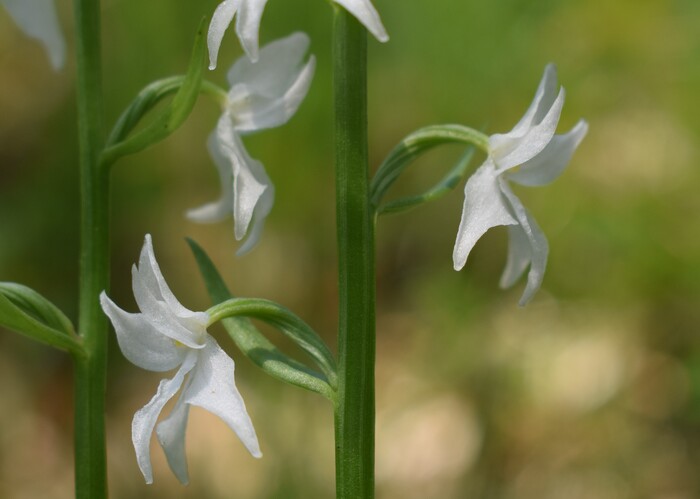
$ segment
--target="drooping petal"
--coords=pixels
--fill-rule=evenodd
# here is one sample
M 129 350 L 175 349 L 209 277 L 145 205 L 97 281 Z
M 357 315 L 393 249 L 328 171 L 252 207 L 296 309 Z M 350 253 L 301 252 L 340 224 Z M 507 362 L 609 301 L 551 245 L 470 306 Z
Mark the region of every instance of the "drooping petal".
M 235 365 L 232 359 L 223 351 L 212 337 L 208 337 L 206 347 L 197 353 L 199 357 L 196 367 L 193 371 L 191 382 L 183 394 L 185 402 L 205 409 L 221 418 L 236 434 L 251 454 L 258 458 L 262 456 L 255 431 L 246 409 L 245 404 L 236 386 L 234 377 Z
M 521 165 L 517 171 L 506 173 L 508 179 L 525 186 L 541 186 L 550 183 L 560 175 L 569 163 L 575 151 L 585 136 L 588 130 L 588 125 L 584 120 L 580 120 L 573 129 L 564 134 L 555 135 L 549 143 L 538 155 Z
M 499 135 L 493 135 L 489 137 L 489 147 L 499 174 L 529 160 L 541 152 L 551 141 L 555 133 L 561 113 L 565 97 L 565 91 L 562 86 L 555 101 L 541 120 L 536 122 L 521 136 Z
M 267 0 L 243 0 L 241 3 L 236 23 L 236 31 L 241 44 L 251 61 L 255 62 L 258 60 L 259 34 L 260 25 L 262 16 Z
M 240 240 L 244 238 L 248 232 L 250 224 L 255 215 L 256 223 L 262 223 L 270 210 L 274 199 L 274 190 L 262 164 L 250 157 L 234 129 L 230 120 L 225 114 L 219 121 L 217 127 L 217 134 L 222 153 L 230 161 L 233 173 L 234 202 L 233 206 L 234 222 L 234 231 L 236 239 Z
M 202 348 L 209 316 L 202 312 L 193 312 L 183 307 L 173 295 L 163 277 L 154 256 L 150 235 L 146 235 L 138 267 L 134 266 L 132 270 L 132 287 L 137 304 L 144 316 L 161 334 L 178 341 L 191 348 Z
M 217 137 L 216 130 L 210 134 L 207 144 L 209 152 L 216 166 L 219 175 L 221 186 L 221 195 L 219 200 L 215 201 L 194 209 L 188 210 L 186 215 L 190 220 L 200 223 L 213 223 L 218 222 L 231 215 L 233 203 L 233 177 L 232 166 L 229 160 L 223 153 Z
M 246 133 L 282 125 L 287 122 L 296 111 L 308 92 L 315 69 L 315 59 L 312 55 L 306 64 L 301 64 L 309 45 L 309 40 L 306 34 L 299 32 L 270 43 L 261 49 L 259 61 L 253 64 L 245 57 L 240 58 L 231 68 L 228 77 L 231 86 L 228 109 L 237 132 Z
M 498 178 L 493 163 L 490 158 L 469 178 L 465 188 L 465 197 L 462 216 L 453 253 L 454 270 L 460 270 L 465 264 L 471 250 L 475 244 L 487 230 L 495 226 L 516 224 L 517 222 L 509 212 L 508 208 L 499 188 Z
M 364 25 L 367 29 L 375 38 L 381 42 L 387 42 L 389 37 L 381 21 L 380 16 L 370 0 L 335 0 L 335 2 L 343 7 L 355 17 L 360 23 Z
M 183 396 L 181 396 L 169 416 L 156 425 L 156 434 L 159 442 L 164 451 L 170 468 L 180 482 L 185 485 L 189 482 L 188 469 L 185 450 L 185 437 L 189 411 L 189 405 L 184 402 Z
M 501 288 L 510 288 L 520 278 L 530 264 L 532 259 L 532 248 L 530 242 L 522 226 L 518 225 L 512 225 L 507 227 L 508 231 L 508 247 L 507 262 L 499 283 Z
M 231 23 L 240 5 L 240 0 L 224 0 L 219 4 L 215 10 L 209 27 L 207 40 L 210 60 L 209 69 L 211 70 L 216 69 L 218 54 L 225 32 Z
M 142 314 L 134 314 L 124 311 L 117 306 L 102 292 L 100 296 L 100 302 L 103 310 L 111 321 L 116 332 L 118 343 L 123 354 L 130 362 L 146 370 L 161 372 L 170 370 L 182 363 L 185 354 L 184 350 L 176 347 L 173 340 L 163 335 L 146 320 Z
M 161 381 L 156 394 L 144 407 L 135 413 L 132 423 L 132 439 L 138 463 L 147 484 L 153 483 L 152 469 L 150 457 L 150 442 L 152 433 L 158 417 L 166 403 L 175 395 L 182 385 L 186 374 L 190 372 L 194 366 L 197 359 L 197 353 L 191 350 L 185 358 L 184 362 L 173 378 Z
M 270 212 L 274 203 L 275 188 L 270 182 L 267 187 L 260 197 L 254 211 L 250 227 L 246 239 L 236 253 L 237 256 L 242 256 L 251 250 L 256 245 L 260 238 L 263 230 L 266 218 Z M 260 173 L 266 175 L 263 169 Z M 262 166 L 258 161 L 258 165 Z
M 64 39 L 53 0 L 0 0 L 20 28 L 30 37 L 39 40 L 44 46 L 54 69 L 59 69 L 64 65 L 66 48 Z
M 549 252 L 548 243 L 543 233 L 536 222 L 518 199 L 504 180 L 500 179 L 499 180 L 501 190 L 511 206 L 512 210 L 530 245 L 530 269 L 528 273 L 528 282 L 519 302 L 519 306 L 525 306 L 532 298 L 541 286 L 543 279 Z M 523 259 L 524 253 L 520 250 L 519 258 Z

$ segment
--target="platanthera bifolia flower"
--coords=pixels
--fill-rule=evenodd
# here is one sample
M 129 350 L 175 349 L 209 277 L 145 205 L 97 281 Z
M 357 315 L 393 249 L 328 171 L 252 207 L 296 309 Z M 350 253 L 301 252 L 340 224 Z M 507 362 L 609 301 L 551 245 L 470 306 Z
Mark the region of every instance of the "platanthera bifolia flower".
M 292 117 L 307 94 L 315 69 L 315 59 L 313 54 L 304 65 L 303 59 L 309 45 L 309 36 L 299 32 L 282 39 L 272 42 L 261 49 L 259 61 L 255 64 L 245 57 L 239 58 L 229 71 L 228 78 L 231 87 L 228 93 L 225 109 L 208 141 L 208 148 L 218 170 L 221 182 L 222 193 L 219 200 L 187 212 L 187 217 L 194 221 L 207 223 L 220 221 L 233 212 L 235 237 L 238 241 L 248 236 L 236 254 L 242 255 L 251 249 L 259 240 L 265 220 L 271 209 L 274 201 L 274 188 L 261 163 L 250 157 L 239 136 L 282 125 Z
M 258 37 L 261 19 L 267 0 L 223 0 L 216 9 L 212 17 L 208 33 L 208 44 L 210 60 L 210 69 L 216 69 L 218 54 L 223 37 L 226 30 L 236 15 L 236 32 L 243 48 L 250 59 L 254 62 L 258 60 Z M 339 5 L 343 7 L 355 17 L 381 42 L 386 42 L 389 38 L 377 11 L 369 0 L 333 0 Z
M 511 287 L 529 266 L 528 282 L 520 301 L 521 306 L 527 304 L 541 286 L 548 256 L 548 243 L 540 228 L 510 188 L 509 181 L 526 186 L 540 186 L 550 183 L 561 174 L 587 132 L 588 124 L 582 119 L 568 133 L 555 135 L 564 100 L 565 93 L 563 88 L 557 91 L 556 69 L 551 63 L 546 68 L 532 103 L 517 125 L 508 133 L 490 135 L 488 158 L 470 178 L 465 187 L 465 197 L 462 215 L 453 254 L 454 266 L 457 271 L 464 266 L 471 250 L 480 237 L 490 228 L 501 225 L 508 226 L 509 245 L 507 263 L 500 282 L 501 287 Z
M 44 46 L 54 70 L 62 67 L 65 61 L 66 47 L 53 0 L 0 0 L 0 4 L 4 5 L 12 18 L 27 36 L 39 40 Z
M 147 234 L 138 265 L 132 268 L 133 290 L 140 313 L 129 313 L 116 306 L 103 292 L 100 297 L 102 308 L 113 324 L 122 353 L 132 363 L 146 370 L 162 372 L 178 368 L 174 378 L 162 380 L 154 397 L 141 409 L 135 413 L 132 423 L 132 437 L 138 464 L 148 484 L 153 482 L 150 454 L 150 441 L 154 429 L 172 471 L 183 485 L 189 482 L 185 452 L 185 434 L 190 406 L 199 406 L 218 416 L 236 433 L 253 457 L 261 457 L 258 440 L 244 403 L 234 381 L 234 362 L 206 331 L 210 319 L 207 313 L 190 311 L 181 305 L 166 284 L 155 258 L 150 235 Z M 170 415 L 155 426 L 156 422 L 165 405 L 179 390 L 180 395 Z

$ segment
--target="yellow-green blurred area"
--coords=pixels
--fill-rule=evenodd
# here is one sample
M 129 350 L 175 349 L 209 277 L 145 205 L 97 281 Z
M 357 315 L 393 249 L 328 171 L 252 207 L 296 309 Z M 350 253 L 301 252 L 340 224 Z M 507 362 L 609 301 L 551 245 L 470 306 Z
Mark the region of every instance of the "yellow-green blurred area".
M 700 26 L 700 2 L 693 0 L 402 1 L 374 0 L 392 40 L 386 45 L 369 40 L 370 157 L 374 168 L 402 137 L 424 124 L 461 123 L 492 132 L 510 130 L 528 106 L 546 63 L 556 61 L 567 96 L 559 131 L 566 131 L 584 116 L 591 129 L 564 175 L 549 187 L 515 189 L 549 238 L 551 252 L 543 288 L 526 308 L 516 306 L 524 283 L 507 292 L 497 289 L 506 254 L 506 229 L 492 229 L 476 246 L 463 272 L 454 272 L 451 257 L 463 201 L 462 186 L 440 201 L 405 214 L 381 218 L 377 230 L 377 497 L 383 499 L 608 499 L 629 498 L 688 499 L 700 497 Z M 263 161 L 278 193 L 260 245 L 249 255 L 236 259 L 232 220 L 208 226 L 186 221 L 183 212 L 218 197 L 218 180 L 204 144 L 220 113 L 215 103 L 203 97 L 185 126 L 163 143 L 115 165 L 112 192 L 112 298 L 124 308 L 135 311 L 129 276 L 146 232 L 153 235 L 156 254 L 170 286 L 186 307 L 202 311 L 210 305 L 184 237 L 194 237 L 210 254 L 235 294 L 277 300 L 311 323 L 334 348 L 337 305 L 331 81 L 331 7 L 321 0 L 270 0 L 262 20 L 262 43 L 301 30 L 309 32 L 318 61 L 316 77 L 306 100 L 289 125 L 245 138 L 250 155 Z M 197 408 L 191 412 L 187 441 L 191 485 L 182 488 L 168 470 L 161 449 L 152 441 L 155 485 L 144 485 L 129 438 L 131 416 L 150 399 L 163 375 L 144 371 L 126 362 L 112 340 L 107 405 L 110 492 L 113 498 L 332 498 L 334 491 L 332 409 L 322 398 L 270 379 L 237 351 L 222 329 L 214 333 L 237 363 L 236 379 L 258 433 L 265 458 L 255 461 L 221 420 Z M 73 57 L 59 74 L 52 72 L 39 45 L 25 38 L 0 10 L 0 280 L 21 282 L 39 291 L 76 318 L 79 201 Z M 71 370 L 69 357 L 4 330 L 0 334 L 0 498 L 67 498 L 73 496 Z M 212 13 L 217 1 L 111 0 L 104 3 L 104 92 L 109 126 L 139 89 L 154 79 L 184 72 L 200 16 Z M 414 194 L 443 176 L 462 151 L 446 148 L 414 164 L 392 194 Z M 218 69 L 206 77 L 224 85 L 226 67 L 242 53 L 232 30 L 225 38 Z M 72 48 L 71 4 L 56 0 Z M 288 349 L 278 333 L 265 329 L 269 338 Z

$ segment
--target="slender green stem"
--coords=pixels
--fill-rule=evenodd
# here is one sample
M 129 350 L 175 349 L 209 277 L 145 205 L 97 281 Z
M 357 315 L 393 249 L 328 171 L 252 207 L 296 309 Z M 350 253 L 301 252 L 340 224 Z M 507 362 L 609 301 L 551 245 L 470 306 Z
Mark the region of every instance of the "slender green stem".
M 107 497 L 105 429 L 104 417 L 106 373 L 107 321 L 99 306 L 99 293 L 109 286 L 109 235 L 108 224 L 109 190 L 107 170 L 99 168 L 99 159 L 104 140 L 102 102 L 101 65 L 100 0 L 75 0 L 78 123 L 80 155 L 81 214 L 80 294 L 79 303 L 79 333 L 83 339 L 86 355 L 75 360 L 75 482 L 77 499 Z
M 338 401 L 335 418 L 336 454 L 336 483 L 337 497 L 344 499 L 366 499 L 374 497 L 374 425 L 375 411 L 374 388 L 375 336 L 375 287 L 373 214 L 369 198 L 369 179 L 367 152 L 366 39 L 366 30 L 343 9 L 337 8 L 334 21 L 334 73 L 337 228 L 339 259 Z

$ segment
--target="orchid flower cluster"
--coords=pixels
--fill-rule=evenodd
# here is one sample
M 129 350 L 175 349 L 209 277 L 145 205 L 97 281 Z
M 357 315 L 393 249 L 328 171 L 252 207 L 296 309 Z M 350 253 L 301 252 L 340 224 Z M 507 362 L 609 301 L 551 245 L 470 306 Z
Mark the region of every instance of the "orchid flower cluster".
M 172 378 L 161 381 L 153 398 L 133 416 L 132 437 L 138 464 L 147 484 L 153 481 L 149 444 L 154 431 L 174 474 L 183 483 L 189 482 L 184 442 L 190 406 L 199 406 L 218 416 L 233 430 L 253 457 L 262 457 L 256 433 L 234 379 L 235 363 L 206 330 L 224 316 L 188 310 L 177 300 L 166 283 L 155 258 L 151 238 L 147 234 L 138 265 L 132 269 L 133 292 L 140 312 L 130 313 L 117 306 L 103 291 L 99 298 L 101 308 L 112 323 L 122 353 L 132 363 L 144 369 L 159 372 L 177 370 Z M 259 29 L 266 0 L 223 0 L 215 10 L 207 34 L 209 69 L 215 69 L 225 32 L 235 18 L 235 30 L 245 53 L 228 69 L 228 91 L 219 92 L 222 113 L 206 144 L 218 172 L 221 186 L 220 199 L 188 211 L 186 215 L 193 222 L 214 223 L 233 215 L 235 239 L 243 242 L 236 254 L 248 253 L 260 240 L 266 217 L 271 213 L 276 190 L 262 163 L 249 155 L 242 140 L 248 135 L 281 126 L 294 117 L 310 88 L 316 65 L 315 56 L 307 54 L 311 42 L 306 34 L 297 32 L 259 48 Z M 500 281 L 502 287 L 511 287 L 527 270 L 527 283 L 519 304 L 526 305 L 541 287 L 548 256 L 548 242 L 539 226 L 511 188 L 511 183 L 529 187 L 548 185 L 563 172 L 589 128 L 583 119 L 565 134 L 556 134 L 565 98 L 564 88 L 559 88 L 553 64 L 547 66 L 531 104 L 518 123 L 509 132 L 485 135 L 462 126 L 464 141 L 482 149 L 487 157 L 465 183 L 463 208 L 453 252 L 454 269 L 462 270 L 475 243 L 491 228 L 506 225 L 508 232 L 507 262 Z M 275 372 L 268 358 L 281 359 L 277 352 L 258 364 L 280 378 L 333 397 L 337 396 L 333 360 L 304 323 L 272 306 L 273 322 L 316 359 L 324 373 L 310 375 L 291 361 Z M 20 28 L 29 36 L 42 42 L 54 68 L 60 68 L 65 60 L 65 44 L 52 0 L 0 0 Z M 389 38 L 377 11 L 369 0 L 334 0 L 337 7 L 349 11 L 379 42 Z M 416 156 L 406 141 L 397 147 L 396 161 L 388 159 L 380 169 L 380 173 Z M 163 407 L 180 392 L 170 415 L 158 422 Z M 269 348 L 267 342 L 255 336 L 256 348 Z M 399 175 L 389 172 L 387 186 Z M 0 317 L 4 304 L 0 289 Z M 463 169 L 457 169 L 459 178 L 463 178 Z

